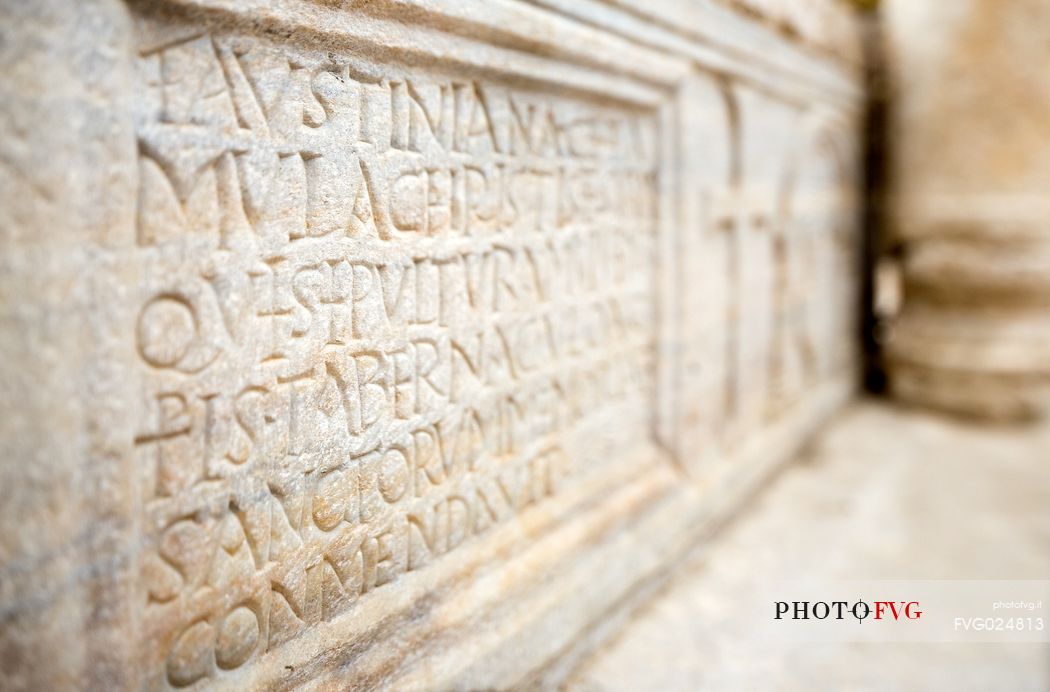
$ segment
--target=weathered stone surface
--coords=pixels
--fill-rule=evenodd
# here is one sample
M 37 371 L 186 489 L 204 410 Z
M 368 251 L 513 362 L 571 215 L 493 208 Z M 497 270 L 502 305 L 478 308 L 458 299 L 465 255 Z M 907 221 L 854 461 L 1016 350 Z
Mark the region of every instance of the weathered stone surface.
M 1036 0 L 1012 3 L 975 0 L 949 3 L 892 0 L 885 4 L 888 67 L 893 84 L 892 171 L 894 231 L 903 253 L 904 306 L 889 345 L 891 387 L 902 399 L 981 416 L 1020 418 L 1044 415 L 1050 405 L 1050 324 L 1045 317 L 1050 300 L 1050 234 L 1046 229 L 1047 193 L 1050 171 L 1047 143 L 1050 139 L 1050 94 L 1039 71 L 1047 59 L 1049 7 Z
M 49 0 L 3 4 L 2 38 L 3 322 L 3 504 L 0 527 L 0 685 L 12 687 L 184 688 L 189 686 L 483 688 L 551 680 L 548 662 L 586 650 L 603 616 L 671 566 L 701 528 L 793 449 L 854 386 L 856 63 L 719 4 L 559 2 L 325 2 Z

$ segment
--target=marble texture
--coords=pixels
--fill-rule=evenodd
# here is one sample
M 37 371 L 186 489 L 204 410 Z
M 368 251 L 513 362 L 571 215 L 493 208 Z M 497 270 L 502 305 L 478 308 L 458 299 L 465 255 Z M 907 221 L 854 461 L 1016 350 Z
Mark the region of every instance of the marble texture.
M 722 516 L 852 393 L 856 379 L 857 173 L 861 85 L 858 63 L 794 25 L 813 3 L 783 4 L 775 17 L 723 3 L 400 0 L 369 2 L 222 0 L 0 2 L 1 347 L 0 384 L 0 686 L 6 689 L 501 688 L 554 679 L 558 666 L 594 645 L 610 612 L 663 578 L 701 531 Z M 827 1 L 827 14 L 850 25 L 853 16 Z

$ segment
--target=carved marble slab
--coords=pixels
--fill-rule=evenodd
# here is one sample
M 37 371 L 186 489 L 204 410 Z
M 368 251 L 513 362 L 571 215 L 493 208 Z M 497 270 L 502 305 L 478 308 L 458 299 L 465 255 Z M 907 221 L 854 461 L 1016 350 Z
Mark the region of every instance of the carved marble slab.
M 5 37 L 16 18 L 32 24 L 3 64 L 47 67 L 65 78 L 26 87 L 22 71 L 0 80 L 12 103 L 5 144 L 4 322 L 4 508 L 0 518 L 0 644 L 8 660 L 0 682 L 21 686 L 149 688 L 331 687 L 478 688 L 550 683 L 722 515 L 852 390 L 857 237 L 853 196 L 859 75 L 854 62 L 716 3 L 688 2 L 682 24 L 669 3 L 243 0 L 49 2 L 0 14 Z M 64 121 L 73 131 L 50 141 L 45 132 Z

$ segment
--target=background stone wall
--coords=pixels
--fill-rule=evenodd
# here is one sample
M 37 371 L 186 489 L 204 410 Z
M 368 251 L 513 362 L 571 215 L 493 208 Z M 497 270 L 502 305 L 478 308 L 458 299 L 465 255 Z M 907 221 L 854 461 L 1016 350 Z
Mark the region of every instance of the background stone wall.
M 1040 417 L 1047 412 L 1050 369 L 1050 322 L 1046 317 L 1050 299 L 1050 236 L 1047 229 L 1047 183 L 1050 179 L 1050 97 L 1042 74 L 1049 45 L 1050 8 L 1037 0 L 1002 3 L 993 0 L 950 2 L 891 0 L 883 3 L 886 66 L 892 115 L 887 136 L 893 163 L 889 173 L 891 222 L 887 232 L 900 254 L 903 283 L 903 310 L 892 330 L 887 357 L 892 390 L 903 400 L 975 416 L 1015 419 Z

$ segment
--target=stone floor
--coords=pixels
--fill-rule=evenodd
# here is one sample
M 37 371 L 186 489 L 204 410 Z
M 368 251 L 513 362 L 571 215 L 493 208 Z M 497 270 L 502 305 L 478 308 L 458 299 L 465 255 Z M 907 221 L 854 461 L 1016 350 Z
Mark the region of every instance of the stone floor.
M 1050 579 L 1050 428 L 991 428 L 863 400 L 841 413 L 799 458 L 766 486 L 750 507 L 698 553 L 662 593 L 644 607 L 615 639 L 579 667 L 566 687 L 574 692 L 639 690 L 1050 690 L 1050 643 L 789 643 L 755 635 L 745 623 L 757 599 L 769 608 L 776 597 L 755 588 L 756 580 L 795 579 Z

